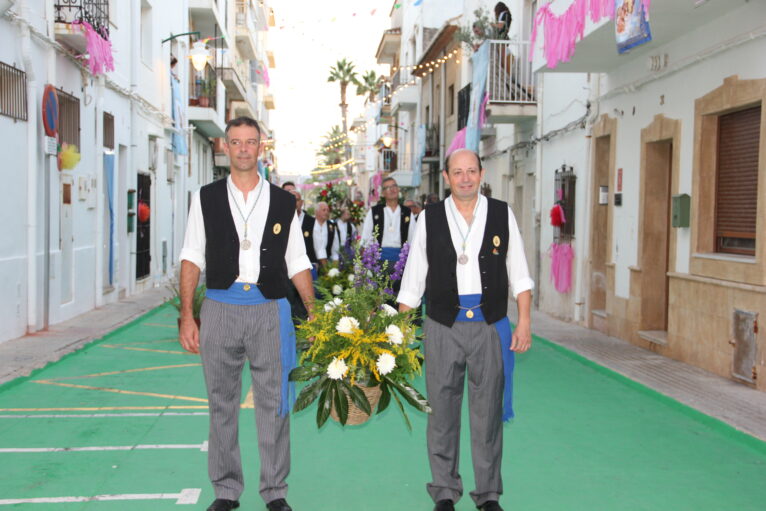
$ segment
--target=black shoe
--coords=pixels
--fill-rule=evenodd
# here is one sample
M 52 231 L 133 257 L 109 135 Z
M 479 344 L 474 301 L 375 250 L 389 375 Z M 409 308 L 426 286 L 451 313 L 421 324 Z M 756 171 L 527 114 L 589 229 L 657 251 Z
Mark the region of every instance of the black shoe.
M 240 505 L 239 501 L 234 500 L 222 499 L 215 499 L 211 505 L 207 509 L 207 511 L 230 511 L 239 507 Z
M 267 503 L 267 507 L 268 511 L 292 511 L 292 508 L 288 504 L 284 498 L 280 498 Z
M 476 508 L 482 511 L 503 511 L 502 507 L 499 505 L 498 501 L 490 500 L 485 502 L 481 505 Z
M 451 499 L 442 499 L 444 500 L 439 500 L 434 508 L 434 511 L 455 511 L 454 504 Z

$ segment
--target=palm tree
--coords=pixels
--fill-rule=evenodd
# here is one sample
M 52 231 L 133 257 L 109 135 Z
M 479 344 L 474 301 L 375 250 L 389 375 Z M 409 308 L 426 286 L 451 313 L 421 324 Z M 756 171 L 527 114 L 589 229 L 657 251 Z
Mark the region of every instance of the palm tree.
M 347 115 L 346 92 L 347 86 L 351 83 L 358 84 L 357 74 L 354 70 L 354 64 L 343 58 L 330 68 L 330 74 L 328 77 L 328 82 L 339 82 L 340 86 L 341 101 L 340 105 L 342 112 L 342 122 L 343 134 L 348 134 L 347 123 Z M 347 143 L 345 153 L 346 159 L 350 158 L 350 147 Z
M 343 161 L 345 141 L 345 137 L 340 127 L 336 125 L 325 135 L 326 141 L 316 155 L 321 158 L 320 165 L 335 165 Z
M 356 91 L 357 95 L 368 95 L 368 102 L 375 102 L 375 97 L 381 88 L 380 79 L 381 77 L 377 76 L 374 70 L 371 70 L 362 75 L 361 81 L 358 82 Z

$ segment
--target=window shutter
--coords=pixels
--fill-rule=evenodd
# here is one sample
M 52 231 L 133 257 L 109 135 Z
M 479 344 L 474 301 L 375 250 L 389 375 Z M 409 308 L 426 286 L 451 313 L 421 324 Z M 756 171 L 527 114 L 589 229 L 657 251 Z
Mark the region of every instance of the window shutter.
M 761 105 L 753 108 L 719 116 L 718 137 L 718 158 L 716 200 L 716 234 L 718 251 L 754 255 L 756 226 L 759 145 L 761 116 Z

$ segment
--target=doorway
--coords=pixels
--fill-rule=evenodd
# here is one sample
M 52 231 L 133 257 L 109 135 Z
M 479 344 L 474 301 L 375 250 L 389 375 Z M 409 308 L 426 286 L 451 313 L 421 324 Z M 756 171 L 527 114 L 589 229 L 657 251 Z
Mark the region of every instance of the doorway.
M 590 297 L 591 325 L 598 330 L 606 332 L 607 328 L 607 264 L 610 260 L 609 253 L 610 248 L 609 223 L 609 200 L 612 195 L 610 189 L 610 165 L 612 149 L 612 139 L 611 134 L 595 138 L 594 171 L 592 197 L 591 248 Z
M 138 280 L 149 276 L 151 272 L 151 242 L 150 238 L 151 226 L 151 174 L 139 173 L 137 177 L 137 217 L 136 256 L 136 279 Z

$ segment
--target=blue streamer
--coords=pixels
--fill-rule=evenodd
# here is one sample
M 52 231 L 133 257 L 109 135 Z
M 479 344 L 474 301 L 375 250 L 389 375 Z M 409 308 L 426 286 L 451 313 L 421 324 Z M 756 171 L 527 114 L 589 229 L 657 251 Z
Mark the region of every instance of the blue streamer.
M 502 420 L 505 422 L 514 417 L 513 404 L 513 376 L 515 364 L 515 353 L 510 350 L 512 342 L 512 329 L 507 316 L 493 324 L 500 338 L 501 350 L 503 361 L 504 383 Z M 472 294 L 468 295 L 459 295 L 460 307 L 467 308 L 477 307 L 473 309 L 473 317 L 469 318 L 466 316 L 467 310 L 461 308 L 457 316 L 456 321 L 472 322 L 485 321 L 481 308 L 476 306 L 480 304 L 481 298 L 481 294 Z
M 289 381 L 289 374 L 296 366 L 296 336 L 292 318 L 291 308 L 286 298 L 276 299 L 279 311 L 280 340 L 281 388 L 281 396 L 279 410 L 279 416 L 287 416 L 295 403 L 295 384 Z M 236 305 L 257 305 L 272 301 L 264 297 L 255 284 L 248 284 L 241 282 L 236 282 L 227 289 L 206 289 L 206 297 L 219 302 Z M 245 286 L 249 287 L 245 291 Z

